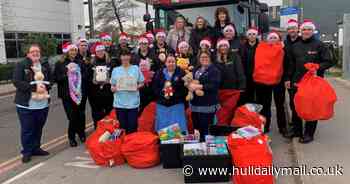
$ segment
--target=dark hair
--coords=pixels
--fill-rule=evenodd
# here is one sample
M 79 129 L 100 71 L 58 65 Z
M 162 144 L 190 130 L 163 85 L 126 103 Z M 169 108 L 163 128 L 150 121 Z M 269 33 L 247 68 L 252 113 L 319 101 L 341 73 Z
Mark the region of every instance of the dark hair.
M 197 24 L 198 20 L 200 19 L 204 20 L 203 30 L 204 28 L 205 30 L 208 26 L 208 22 L 204 17 L 200 16 L 199 15 L 196 19 L 194 26 L 194 29 L 198 29 Z
M 128 55 L 129 57 L 131 54 L 131 53 L 129 49 L 122 49 L 120 55 L 120 56 L 124 56 Z
M 29 45 L 25 48 L 25 53 L 28 54 L 29 53 L 31 48 L 35 47 L 39 48 L 40 52 L 41 50 L 41 49 L 40 45 L 36 43 L 33 43 Z
M 231 22 L 230 16 L 229 15 L 229 11 L 224 7 L 220 7 L 216 9 L 215 14 L 215 26 L 220 26 L 219 14 L 222 13 L 226 14 L 226 19 L 225 23 L 228 24 Z

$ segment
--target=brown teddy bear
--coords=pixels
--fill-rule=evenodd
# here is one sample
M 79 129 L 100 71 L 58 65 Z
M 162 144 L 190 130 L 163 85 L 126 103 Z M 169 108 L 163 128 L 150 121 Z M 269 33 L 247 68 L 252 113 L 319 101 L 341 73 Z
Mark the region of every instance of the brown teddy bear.
M 32 97 L 30 97 L 34 100 L 42 100 L 49 99 L 50 97 L 46 88 L 41 88 L 38 86 L 45 86 L 46 83 L 48 86 L 49 82 L 48 81 L 44 81 L 45 76 L 44 75 L 41 70 L 42 69 L 35 68 L 37 67 L 32 67 L 32 69 L 34 72 L 34 80 L 36 80 L 30 83 L 34 85 L 36 85 L 36 91 L 34 92 L 32 92 Z
M 182 79 L 184 82 L 184 84 L 188 89 L 191 83 L 192 83 L 200 85 L 199 84 L 201 83 L 197 80 L 194 80 L 192 72 L 188 72 Z M 188 101 L 192 100 L 194 96 L 193 91 L 191 91 L 189 90 L 187 95 L 186 97 L 186 101 Z M 194 91 L 197 96 L 204 96 L 204 91 L 202 90 L 196 90 Z

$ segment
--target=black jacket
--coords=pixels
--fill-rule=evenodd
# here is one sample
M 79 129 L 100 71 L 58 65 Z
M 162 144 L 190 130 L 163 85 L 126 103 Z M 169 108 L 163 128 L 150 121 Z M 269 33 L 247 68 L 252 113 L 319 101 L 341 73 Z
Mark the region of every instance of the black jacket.
M 208 27 L 203 29 L 198 29 L 196 28 L 191 31 L 190 38 L 189 42 L 195 56 L 196 56 L 198 52 L 200 47 L 200 43 L 203 38 L 208 37 L 212 37 L 212 29 Z
M 165 44 L 164 48 L 159 48 L 156 43 L 155 43 L 153 47 L 150 50 L 150 55 L 154 57 L 155 64 L 159 66 L 159 69 L 163 67 L 164 65 L 165 64 L 161 61 L 160 61 L 159 57 L 160 53 L 165 53 L 166 55 L 171 54 L 175 55 L 175 51 L 165 43 Z
M 326 48 L 322 42 L 313 37 L 307 40 L 302 40 L 294 44 L 290 52 L 287 53 L 288 61 L 288 67 L 286 80 L 295 83 L 299 82 L 308 70 L 303 65 L 310 62 L 320 64 L 320 68 L 317 72 L 317 75 L 322 77 L 324 76 L 324 72 L 335 64 L 331 57 L 329 50 Z
M 111 58 L 112 67 L 114 68 L 120 66 L 121 64 L 120 55 L 121 57 L 121 51 L 123 50 L 120 45 L 116 46 L 112 45 L 112 46 L 106 49 L 106 51 L 109 55 Z M 132 52 L 132 48 L 128 46 L 127 47 L 126 49 L 130 51 L 131 52 Z
M 285 82 L 288 78 L 288 70 L 289 64 L 288 57 L 288 53 L 292 52 L 293 45 L 298 42 L 301 41 L 301 37 L 297 37 L 297 39 L 293 41 L 291 39 L 289 35 L 288 34 L 284 42 L 284 49 L 285 53 L 284 58 L 284 68 L 283 79 Z
M 30 82 L 34 81 L 34 73 L 32 69 L 31 70 L 32 62 L 29 58 L 25 58 L 25 59 L 17 63 L 13 75 L 13 83 L 16 88 L 15 100 L 14 102 L 19 105 L 27 107 L 29 106 L 29 102 L 31 98 L 31 94 L 36 90 L 36 85 L 31 85 Z M 45 76 L 44 81 L 46 81 L 50 82 L 50 85 L 46 85 L 46 89 L 50 90 L 52 85 L 52 79 L 51 70 L 48 62 L 44 61 L 42 63 L 41 61 L 42 72 Z
M 244 74 L 244 70 L 242 64 L 241 59 L 237 52 L 230 52 L 229 56 L 228 57 L 228 61 L 225 63 L 221 62 L 218 57 L 217 59 L 216 57 L 215 63 L 216 67 L 220 70 L 221 76 L 220 90 L 221 89 L 229 89 L 244 90 L 246 87 L 246 78 Z
M 259 43 L 258 40 L 254 46 L 251 46 L 248 42 L 242 45 L 240 52 L 241 53 L 242 63 L 244 70 L 245 75 L 248 83 L 253 81 L 253 75 L 255 64 L 255 57 L 256 49 Z
M 145 56 L 141 54 L 140 50 L 139 50 L 135 53 L 133 55 L 132 60 L 132 64 L 135 65 L 139 65 L 139 64 L 141 60 L 142 59 L 146 59 L 148 58 L 150 62 L 151 66 L 151 70 L 155 72 L 157 72 L 161 67 L 160 63 L 156 61 L 156 56 L 155 58 L 154 52 L 151 51 L 151 49 L 149 49 L 148 54 Z
M 219 69 L 213 64 L 211 64 L 207 70 L 201 75 L 199 79 L 201 85 L 202 84 L 203 86 L 204 96 L 197 96 L 195 93 L 192 102 L 191 100 L 191 105 L 196 106 L 211 106 L 219 104 L 218 93 L 221 79 L 221 75 Z M 196 72 L 200 69 L 200 67 L 196 67 L 193 72 L 193 76 L 195 76 Z
M 167 81 L 163 72 L 163 69 L 161 69 L 156 73 L 153 84 L 153 88 L 154 94 L 155 94 L 157 99 L 157 103 L 168 107 L 174 105 L 185 102 L 185 98 L 187 94 L 187 89 L 184 85 L 184 81 L 181 79 L 185 76 L 185 72 L 179 68 L 176 68 L 175 72 L 171 78 L 171 81 L 174 92 L 174 95 L 168 99 L 165 98 L 164 95 L 163 89 L 166 81 Z
M 59 61 L 55 64 L 54 79 L 57 84 L 58 88 L 58 97 L 64 100 L 68 100 L 71 98 L 69 92 L 69 85 L 66 66 L 71 62 L 73 62 L 79 65 L 81 69 L 82 81 L 82 87 L 81 85 L 82 94 L 83 98 L 87 96 L 87 65 L 83 64 L 83 62 L 77 58 L 74 59 L 74 61 L 70 61 L 67 57 L 64 61 Z
M 111 98 L 113 97 L 113 93 L 111 91 L 111 86 L 109 83 L 107 84 L 102 85 L 96 84 L 93 83 L 94 73 L 94 68 L 97 66 L 107 66 L 109 69 L 109 75 L 111 75 L 112 71 L 111 61 L 106 61 L 106 59 L 105 58 L 101 59 L 94 57 L 91 62 L 92 63 L 88 65 L 87 72 L 87 77 L 88 81 L 87 92 L 88 92 L 89 100 L 93 99 L 96 100 L 104 100 L 100 98 L 102 98 L 106 99 L 107 98 Z

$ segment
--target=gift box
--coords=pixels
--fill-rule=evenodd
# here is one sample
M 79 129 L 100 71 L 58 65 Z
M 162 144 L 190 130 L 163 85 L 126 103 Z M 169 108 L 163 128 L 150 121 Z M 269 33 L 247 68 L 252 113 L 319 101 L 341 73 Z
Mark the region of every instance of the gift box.
M 164 169 L 181 168 L 182 168 L 182 159 L 183 147 L 183 143 L 166 143 L 168 144 L 161 143 L 160 146 L 160 155 L 162 164 Z
M 200 143 L 203 145 L 199 145 L 198 148 L 194 148 L 193 155 L 192 153 L 184 150 L 188 148 L 184 148 L 183 161 L 184 183 L 208 183 L 225 182 L 229 182 L 232 171 L 232 164 L 231 157 L 228 151 L 225 154 L 219 153 L 211 154 L 209 153 L 211 152 L 213 153 L 212 149 L 215 147 L 207 147 L 206 144 L 208 143 Z M 214 171 L 216 170 L 216 173 L 212 172 L 210 174 L 209 170 Z M 208 151 L 199 151 L 202 149 L 206 149 Z M 225 149 L 227 150 L 227 147 L 225 143 Z M 219 170 L 223 171 L 225 172 L 219 172 Z M 204 171 L 204 170 L 206 170 L 206 175 Z M 199 168 L 201 170 L 201 174 L 200 172 Z

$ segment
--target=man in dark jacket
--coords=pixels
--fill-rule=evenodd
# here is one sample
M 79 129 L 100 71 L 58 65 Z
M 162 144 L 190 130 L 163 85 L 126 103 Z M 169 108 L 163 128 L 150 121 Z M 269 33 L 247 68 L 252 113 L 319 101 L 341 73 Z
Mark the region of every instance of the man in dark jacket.
M 127 50 L 131 52 L 132 50 L 132 49 L 129 45 L 130 38 L 129 37 L 126 33 L 122 32 L 119 36 L 119 43 L 116 47 L 111 47 L 112 50 L 110 52 L 107 47 L 106 49 L 107 53 L 109 53 L 111 57 L 112 61 L 112 66 L 113 68 L 121 65 L 121 61 L 120 58 L 122 50 Z
M 154 46 L 150 51 L 151 55 L 155 57 L 153 60 L 158 67 L 159 65 L 159 68 L 162 68 L 164 65 L 166 57 L 169 54 L 175 55 L 175 51 L 170 47 L 167 45 L 166 40 L 166 34 L 164 30 L 162 29 L 160 29 L 156 31 L 156 36 L 155 34 L 156 40 Z
M 318 76 L 323 77 L 325 71 L 334 65 L 329 50 L 325 47 L 321 41 L 317 40 L 314 36 L 315 25 L 309 20 L 305 20 L 301 26 L 301 30 L 302 36 L 301 40 L 293 45 L 288 55 L 288 71 L 285 83 L 286 87 L 293 90 L 292 98 L 294 98 L 297 88 L 295 84 L 298 83 L 307 72 L 307 70 L 304 65 L 307 63 L 316 63 L 320 65 L 320 67 L 317 73 Z M 310 122 L 306 122 L 304 135 L 303 132 L 303 128 L 302 121 L 297 122 L 293 122 L 293 131 L 295 136 L 301 136 L 299 142 L 304 144 L 312 142 L 314 138 L 314 134 L 316 130 L 317 125 L 317 121 Z
M 242 59 L 242 63 L 244 70 L 244 71 L 246 78 L 246 89 L 241 95 L 240 102 L 239 100 L 239 105 L 243 105 L 247 103 L 254 103 L 256 102 L 255 91 L 255 84 L 253 78 L 254 67 L 255 59 L 255 55 L 256 49 L 259 43 L 258 39 L 257 38 L 258 34 L 258 30 L 255 28 L 250 28 L 246 33 L 248 40 L 246 43 L 241 46 L 240 53 Z

